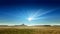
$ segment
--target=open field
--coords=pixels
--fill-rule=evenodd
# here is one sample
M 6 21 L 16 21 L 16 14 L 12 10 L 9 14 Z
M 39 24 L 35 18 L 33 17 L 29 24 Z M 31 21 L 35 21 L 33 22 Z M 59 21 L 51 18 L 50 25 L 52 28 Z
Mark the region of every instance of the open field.
M 0 34 L 60 34 L 60 27 L 0 27 Z

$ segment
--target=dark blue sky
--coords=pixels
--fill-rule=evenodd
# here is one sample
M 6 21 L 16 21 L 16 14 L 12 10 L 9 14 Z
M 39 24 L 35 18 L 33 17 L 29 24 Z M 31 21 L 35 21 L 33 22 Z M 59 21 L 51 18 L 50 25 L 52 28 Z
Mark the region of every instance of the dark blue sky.
M 29 25 L 38 24 L 60 24 L 60 1 L 58 0 L 0 0 L 0 24 L 22 24 L 23 23 L 28 25 L 31 24 Z M 32 18 L 30 22 L 28 18 Z

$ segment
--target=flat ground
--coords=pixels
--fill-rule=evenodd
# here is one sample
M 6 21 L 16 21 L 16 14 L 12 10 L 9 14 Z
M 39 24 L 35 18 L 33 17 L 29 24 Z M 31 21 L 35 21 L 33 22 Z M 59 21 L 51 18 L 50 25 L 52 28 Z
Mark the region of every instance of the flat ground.
M 60 34 L 60 27 L 0 27 L 0 34 Z

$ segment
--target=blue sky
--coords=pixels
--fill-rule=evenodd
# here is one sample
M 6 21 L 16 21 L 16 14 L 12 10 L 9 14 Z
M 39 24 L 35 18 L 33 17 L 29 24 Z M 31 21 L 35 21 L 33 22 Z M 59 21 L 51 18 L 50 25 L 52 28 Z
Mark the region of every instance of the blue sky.
M 6 1 L 2 0 L 4 1 L 0 0 L 0 24 L 9 24 L 7 25 L 12 24 L 19 24 L 17 25 L 22 24 L 23 24 L 23 23 L 28 25 L 32 25 L 36 24 L 34 25 L 39 24 L 60 24 L 60 1 L 58 0 L 54 0 L 56 1 L 52 0 L 48 0 L 50 1 L 46 0 L 45 1 L 39 0 L 28 0 L 30 1 L 26 0 L 22 1 L 23 0 L 4 0 Z M 29 19 L 29 18 L 32 18 L 30 22 Z

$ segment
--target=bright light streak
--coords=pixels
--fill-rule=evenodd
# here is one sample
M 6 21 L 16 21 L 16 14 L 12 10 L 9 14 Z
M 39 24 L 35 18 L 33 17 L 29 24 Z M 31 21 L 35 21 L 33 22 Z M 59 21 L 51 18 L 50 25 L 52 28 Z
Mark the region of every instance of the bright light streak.
M 55 10 L 53 9 L 54 10 L 50 10 L 46 11 L 39 15 L 38 14 L 36 15 L 37 17 L 40 16 L 44 15 L 53 11 Z
M 29 21 L 41 19 L 44 19 L 38 16 L 41 16 L 51 12 L 55 10 L 55 9 L 52 10 L 45 11 L 44 9 L 44 12 L 43 12 L 39 10 L 37 11 L 33 14 L 31 15 L 33 16 L 29 16 L 33 18 L 28 18 Z M 40 13 L 41 12 L 43 13 Z
M 32 17 L 38 17 L 46 14 L 51 12 L 54 11 L 54 9 L 46 11 L 43 12 L 43 11 L 36 11 L 36 13 Z M 40 12 L 42 12 L 41 14 Z M 40 13 L 40 14 L 39 13 Z

